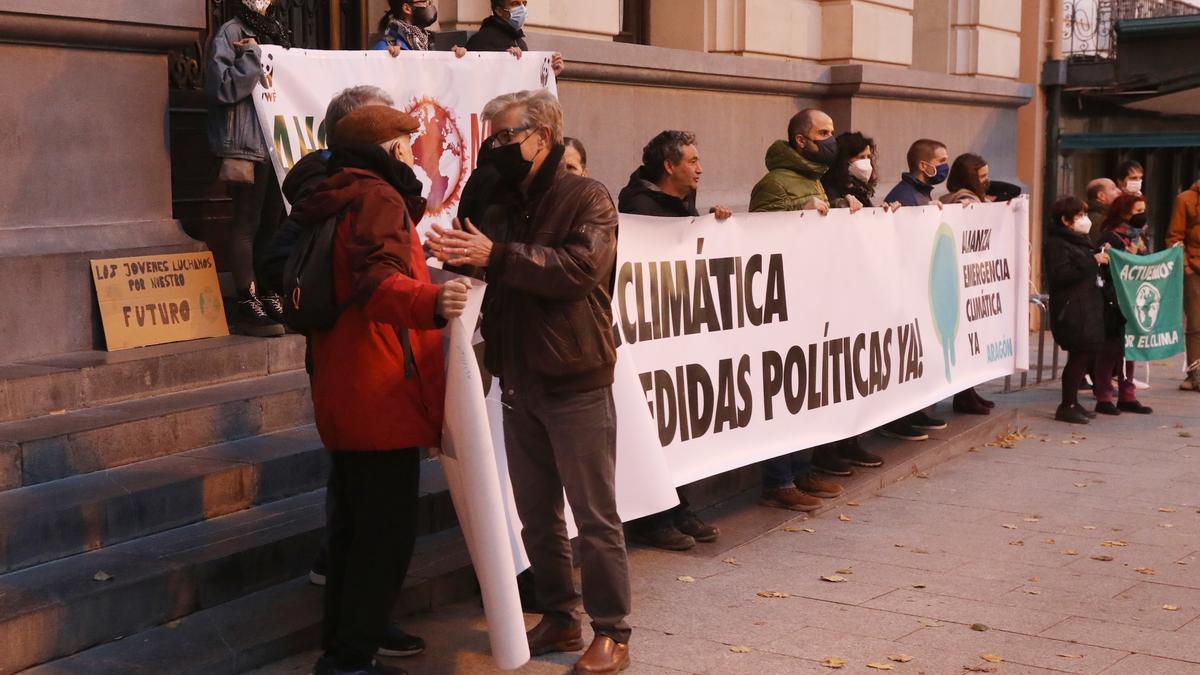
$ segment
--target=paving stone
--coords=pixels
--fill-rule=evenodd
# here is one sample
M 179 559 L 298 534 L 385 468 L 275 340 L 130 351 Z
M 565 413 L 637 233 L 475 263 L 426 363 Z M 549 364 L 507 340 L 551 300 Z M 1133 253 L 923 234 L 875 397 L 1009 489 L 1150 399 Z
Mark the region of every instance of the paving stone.
M 1142 653 L 1154 656 L 1200 663 L 1200 642 L 1195 635 L 1184 632 L 1163 631 L 1088 618 L 1072 617 L 1042 632 L 1040 636 L 1056 639 L 1074 641 L 1081 644 Z
M 1200 663 L 1168 659 L 1142 654 L 1131 654 L 1108 669 L 1104 671 L 1105 675 L 1193 675 L 1200 671 Z
M 1047 611 L 1022 609 L 978 601 L 919 593 L 915 590 L 898 590 L 865 603 L 865 607 L 962 624 L 968 626 L 979 623 L 997 629 L 1032 634 L 1036 634 L 1066 619 L 1066 614 Z
M 959 626 L 948 625 L 940 628 L 924 628 L 900 640 L 902 647 L 912 649 L 920 648 L 937 653 L 974 654 L 993 654 L 1001 656 L 1008 663 L 1088 675 L 1099 672 L 1123 659 L 1130 652 L 1083 645 L 1064 641 L 997 630 L 982 632 L 966 630 Z M 1007 667 L 997 671 L 1007 672 Z

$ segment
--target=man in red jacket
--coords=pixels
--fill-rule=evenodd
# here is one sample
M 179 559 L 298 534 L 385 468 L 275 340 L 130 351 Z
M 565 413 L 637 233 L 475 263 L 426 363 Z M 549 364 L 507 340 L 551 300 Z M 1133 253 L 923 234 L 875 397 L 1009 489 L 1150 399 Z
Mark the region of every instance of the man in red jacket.
M 338 145 L 329 160 L 330 175 L 299 208 L 301 225 L 314 228 L 333 216 L 338 219 L 333 252 L 334 282 L 337 300 L 345 307 L 332 329 L 311 334 L 313 368 L 311 386 L 318 431 L 333 460 L 328 488 L 333 502 L 322 645 L 325 652 L 313 672 L 317 675 L 376 673 L 374 658 L 384 640 L 390 615 L 407 570 L 416 538 L 420 448 L 440 445 L 445 381 L 440 325 L 462 314 L 467 298 L 468 281 L 453 281 L 441 286 L 431 283 L 416 225 L 424 213 L 421 185 L 411 168 L 412 153 L 409 135 L 419 127 L 415 119 L 387 106 L 374 105 L 356 109 L 337 124 Z

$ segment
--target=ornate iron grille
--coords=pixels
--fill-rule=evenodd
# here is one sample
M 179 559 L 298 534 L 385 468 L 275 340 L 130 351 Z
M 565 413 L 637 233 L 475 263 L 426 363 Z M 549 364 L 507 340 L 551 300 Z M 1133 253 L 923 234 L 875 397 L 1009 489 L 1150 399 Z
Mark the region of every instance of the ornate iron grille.
M 1118 21 L 1131 19 L 1157 18 L 1200 14 L 1200 8 L 1180 0 L 1064 0 L 1064 23 L 1061 36 L 1064 56 L 1072 60 L 1111 60 L 1116 58 L 1116 43 L 1115 28 Z

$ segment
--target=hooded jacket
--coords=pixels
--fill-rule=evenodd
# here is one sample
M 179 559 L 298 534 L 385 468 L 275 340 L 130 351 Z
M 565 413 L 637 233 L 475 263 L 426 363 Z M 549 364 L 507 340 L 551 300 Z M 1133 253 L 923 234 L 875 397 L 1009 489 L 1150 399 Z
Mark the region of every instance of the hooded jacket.
M 431 283 L 416 226 L 425 209 L 415 177 L 409 172 L 371 168 L 372 161 L 346 161 L 350 148 L 340 149 L 331 157 L 330 174 L 303 204 L 297 219 L 302 227 L 313 227 L 333 216 L 338 218 L 333 251 L 334 282 L 338 303 L 349 303 L 332 329 L 311 334 L 313 368 L 311 386 L 317 427 L 325 447 L 335 451 L 371 451 L 440 446 L 445 386 L 444 362 L 438 318 L 434 315 L 439 286 Z
M 774 141 L 767 151 L 765 161 L 768 172 L 753 188 L 750 204 L 750 212 L 791 211 L 803 209 L 805 204 L 815 197 L 828 203 L 828 198 L 820 179 L 828 171 L 828 167 L 805 158 L 785 140 Z
M 976 193 L 969 189 L 964 188 L 955 192 L 946 194 L 940 197 L 939 201 L 944 204 L 961 204 L 965 205 L 983 203 L 983 202 Z
M 695 205 L 696 201 L 696 191 L 691 191 L 684 199 L 667 194 L 656 184 L 644 178 L 645 168 L 640 166 L 630 177 L 629 182 L 621 191 L 618 198 L 618 212 L 627 214 L 662 217 L 694 217 L 699 215 Z
M 474 52 L 501 52 L 517 46 L 523 51 L 529 51 L 523 31 L 515 28 L 506 21 L 492 14 L 483 20 L 479 30 L 469 38 L 466 44 L 466 50 Z
M 933 190 L 933 186 L 918 180 L 910 173 L 906 172 L 902 174 L 901 180 L 886 196 L 883 202 L 888 204 L 897 202 L 906 207 L 930 205 L 932 202 L 931 194 Z

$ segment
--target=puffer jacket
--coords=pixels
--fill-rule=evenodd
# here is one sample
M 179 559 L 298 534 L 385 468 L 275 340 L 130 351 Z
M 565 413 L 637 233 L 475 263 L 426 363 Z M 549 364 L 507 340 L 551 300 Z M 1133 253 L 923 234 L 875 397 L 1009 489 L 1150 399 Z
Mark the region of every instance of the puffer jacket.
M 616 255 L 617 213 L 607 189 L 600 182 L 568 173 L 561 163 L 564 147 L 556 145 L 533 180 L 526 196 L 507 186 L 501 191 L 516 194 L 499 198 L 485 209 L 480 229 L 493 238 L 492 252 L 484 273 L 488 284 L 484 302 L 482 331 L 485 342 L 485 363 L 489 371 L 506 379 L 536 376 L 547 393 L 579 393 L 611 385 L 616 357 L 611 306 L 613 275 Z M 515 361 L 523 373 L 504 373 L 504 366 Z
M 828 203 L 828 199 L 820 178 L 828 171 L 828 167 L 805 158 L 786 141 L 780 140 L 773 143 L 767 150 L 765 161 L 768 172 L 753 188 L 750 204 L 750 212 L 796 211 L 801 209 L 814 197 Z
M 1055 341 L 1066 351 L 1093 352 L 1105 341 L 1106 333 L 1105 297 L 1099 282 L 1101 271 L 1095 258 L 1096 250 L 1087 235 L 1079 234 L 1060 224 L 1051 228 L 1045 243 L 1045 262 L 1049 285 L 1051 330 Z
M 211 152 L 218 157 L 264 162 L 267 157 L 266 145 L 252 100 L 253 89 L 264 76 L 260 48 L 256 44 L 242 49 L 233 45 L 240 40 L 257 37 L 253 31 L 241 21 L 235 18 L 222 25 L 212 38 L 206 77 L 206 96 L 209 104 L 208 119 L 208 140 Z

